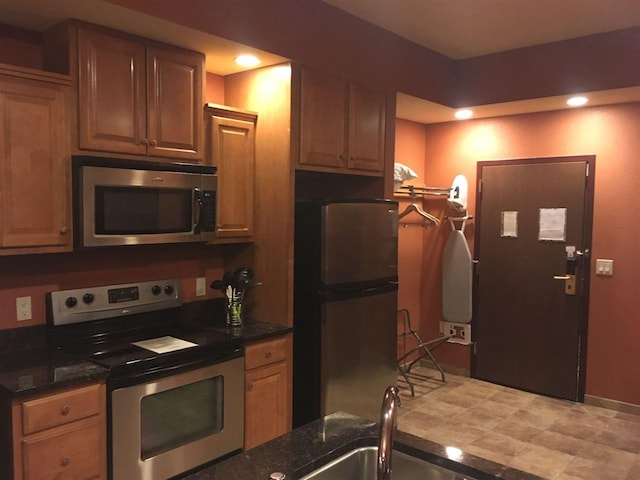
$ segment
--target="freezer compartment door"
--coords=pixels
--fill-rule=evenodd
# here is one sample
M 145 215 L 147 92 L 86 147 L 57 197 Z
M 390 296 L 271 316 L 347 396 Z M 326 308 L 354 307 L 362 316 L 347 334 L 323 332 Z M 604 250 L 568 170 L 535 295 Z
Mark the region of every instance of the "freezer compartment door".
M 397 202 L 354 202 L 352 203 L 330 203 L 322 207 L 321 281 L 325 286 L 364 283 L 377 279 L 389 279 L 397 276 L 397 248 L 398 244 L 397 215 Z
M 342 411 L 375 421 L 379 420 L 382 399 L 386 388 L 396 383 L 396 326 L 397 292 L 393 291 L 375 295 L 323 303 L 321 342 L 321 402 L 322 416 L 337 411 Z

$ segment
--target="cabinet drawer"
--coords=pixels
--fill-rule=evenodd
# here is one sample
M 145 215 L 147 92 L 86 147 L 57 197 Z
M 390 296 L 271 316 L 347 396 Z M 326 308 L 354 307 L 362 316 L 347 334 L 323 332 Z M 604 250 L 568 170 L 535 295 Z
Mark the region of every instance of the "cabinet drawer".
M 272 339 L 254 343 L 247 346 L 245 353 L 245 369 L 247 370 L 286 360 L 286 340 L 283 336 L 282 338 Z
M 103 479 L 103 444 L 101 440 L 102 430 L 102 417 L 96 417 L 82 421 L 70 426 L 66 426 L 31 436 L 23 441 L 22 455 L 24 480 L 94 480 Z
M 97 414 L 100 412 L 100 396 L 101 390 L 98 384 L 89 386 L 24 402 L 22 406 L 23 434 L 28 434 Z

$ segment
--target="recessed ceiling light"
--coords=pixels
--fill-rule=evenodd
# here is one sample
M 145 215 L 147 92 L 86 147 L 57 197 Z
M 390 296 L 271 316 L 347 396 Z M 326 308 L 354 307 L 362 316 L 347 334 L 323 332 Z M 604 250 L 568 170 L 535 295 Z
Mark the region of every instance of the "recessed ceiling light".
M 463 109 L 455 112 L 455 117 L 462 120 L 471 118 L 473 116 L 473 112 L 471 110 L 467 109 Z
M 241 55 L 237 57 L 236 56 L 235 62 L 239 65 L 246 67 L 252 67 L 257 65 L 261 63 L 260 59 L 259 59 L 253 55 Z
M 576 96 L 568 99 L 566 103 L 570 106 L 574 107 L 581 106 L 585 105 L 588 101 L 587 97 L 581 96 Z

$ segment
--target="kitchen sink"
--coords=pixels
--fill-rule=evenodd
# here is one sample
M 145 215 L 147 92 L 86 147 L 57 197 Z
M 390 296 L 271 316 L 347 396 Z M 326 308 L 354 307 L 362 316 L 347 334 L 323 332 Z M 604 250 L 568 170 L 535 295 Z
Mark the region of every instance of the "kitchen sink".
M 334 460 L 305 476 L 300 480 L 377 480 L 377 446 L 357 448 Z M 392 480 L 476 480 L 468 475 L 462 475 L 394 449 L 392 456 Z

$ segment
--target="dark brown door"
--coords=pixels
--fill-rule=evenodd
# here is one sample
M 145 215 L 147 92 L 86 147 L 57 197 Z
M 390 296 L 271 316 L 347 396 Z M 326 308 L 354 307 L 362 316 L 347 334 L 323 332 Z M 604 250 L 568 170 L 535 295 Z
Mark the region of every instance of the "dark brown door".
M 473 377 L 508 386 L 560 398 L 582 401 L 584 394 L 584 377 L 589 269 L 588 252 L 590 248 L 595 158 L 587 156 L 491 162 L 479 162 L 477 212 L 475 313 L 474 328 L 475 354 L 473 358 L 472 373 Z M 571 283 L 571 274 L 575 274 L 575 287 Z

